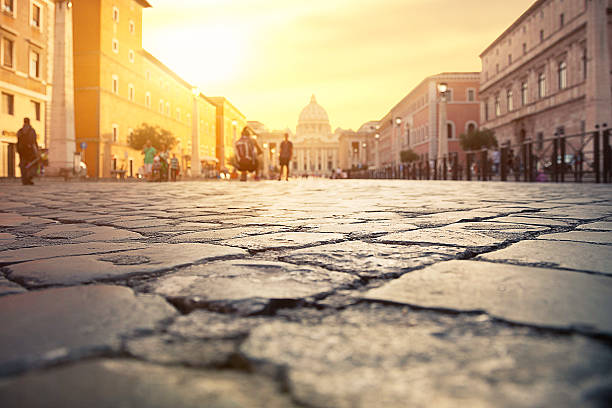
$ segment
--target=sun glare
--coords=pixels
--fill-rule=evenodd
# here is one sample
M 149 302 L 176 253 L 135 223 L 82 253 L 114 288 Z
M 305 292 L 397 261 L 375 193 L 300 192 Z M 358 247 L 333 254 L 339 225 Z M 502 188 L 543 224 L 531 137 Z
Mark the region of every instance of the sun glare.
M 204 86 L 208 84 L 215 84 L 233 81 L 242 72 L 247 48 L 245 42 L 246 37 L 237 26 L 228 26 L 214 25 L 208 26 L 177 28 L 157 33 L 146 45 L 154 54 L 161 54 L 166 56 L 165 62 L 191 82 Z M 187 38 L 190 42 L 188 53 L 184 47 L 177 47 L 177 44 L 183 44 Z

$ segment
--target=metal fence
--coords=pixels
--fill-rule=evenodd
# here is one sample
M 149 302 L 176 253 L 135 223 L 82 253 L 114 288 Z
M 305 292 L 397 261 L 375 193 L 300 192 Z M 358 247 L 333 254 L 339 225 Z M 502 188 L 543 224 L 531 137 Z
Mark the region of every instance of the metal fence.
M 561 130 L 549 138 L 527 139 L 520 143 L 514 145 L 507 143 L 495 149 L 485 149 L 465 152 L 464 159 L 460 161 L 459 154 L 453 153 L 441 160 L 423 160 L 396 166 L 388 166 L 380 169 L 358 170 L 349 171 L 349 178 L 433 180 L 521 181 L 528 182 L 579 182 L 612 183 L 612 152 L 610 144 L 610 130 L 604 125 L 601 129 L 597 128 L 593 131 L 567 135 Z

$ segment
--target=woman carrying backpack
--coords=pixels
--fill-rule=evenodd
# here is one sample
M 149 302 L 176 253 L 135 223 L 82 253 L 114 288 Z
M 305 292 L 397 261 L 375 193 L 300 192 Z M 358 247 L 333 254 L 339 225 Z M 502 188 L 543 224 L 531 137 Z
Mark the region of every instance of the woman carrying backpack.
M 257 172 L 259 165 L 258 156 L 264 152 L 252 136 L 254 133 L 248 126 L 243 128 L 240 139 L 235 142 L 235 152 L 237 164 L 237 168 L 241 173 L 240 181 L 246 181 L 248 172 Z

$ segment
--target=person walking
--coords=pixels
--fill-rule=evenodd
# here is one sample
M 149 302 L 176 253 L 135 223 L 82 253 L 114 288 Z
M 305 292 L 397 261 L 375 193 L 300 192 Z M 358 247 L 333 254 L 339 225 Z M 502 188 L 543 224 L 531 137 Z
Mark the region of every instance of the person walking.
M 152 145 L 151 141 L 147 140 L 143 151 L 144 157 L 144 163 L 145 173 L 146 177 L 150 180 L 152 179 L 152 174 L 154 159 L 156 155 L 157 151 Z
M 286 132 L 284 136 L 284 141 L 282 141 L 280 145 L 279 160 L 280 166 L 279 181 L 282 180 L 283 168 L 286 168 L 286 179 L 288 182 L 289 174 L 289 164 L 291 160 L 293 151 L 293 144 L 289 140 L 289 136 Z
M 35 131 L 30 124 L 30 119 L 26 117 L 23 120 L 23 126 L 17 133 L 17 150 L 20 157 L 20 165 L 22 184 L 25 185 L 33 185 L 32 179 L 38 167 L 36 162 L 40 160 L 39 149 L 37 142 L 37 136 Z
M 179 173 L 180 167 L 178 158 L 177 158 L 175 153 L 174 152 L 170 161 L 170 165 L 171 177 L 172 181 L 176 181 Z

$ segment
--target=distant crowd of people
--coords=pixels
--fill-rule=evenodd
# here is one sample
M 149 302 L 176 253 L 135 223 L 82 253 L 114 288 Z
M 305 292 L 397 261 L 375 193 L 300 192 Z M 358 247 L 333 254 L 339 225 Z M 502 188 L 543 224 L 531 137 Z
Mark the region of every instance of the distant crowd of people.
M 147 140 L 142 153 L 144 156 L 144 165 L 140 172 L 150 181 L 177 181 L 177 179 L 180 174 L 180 163 L 175 153 L 172 153 L 172 157 L 171 157 L 166 145 L 162 144 L 160 151 L 157 151 L 152 145 L 151 141 Z

